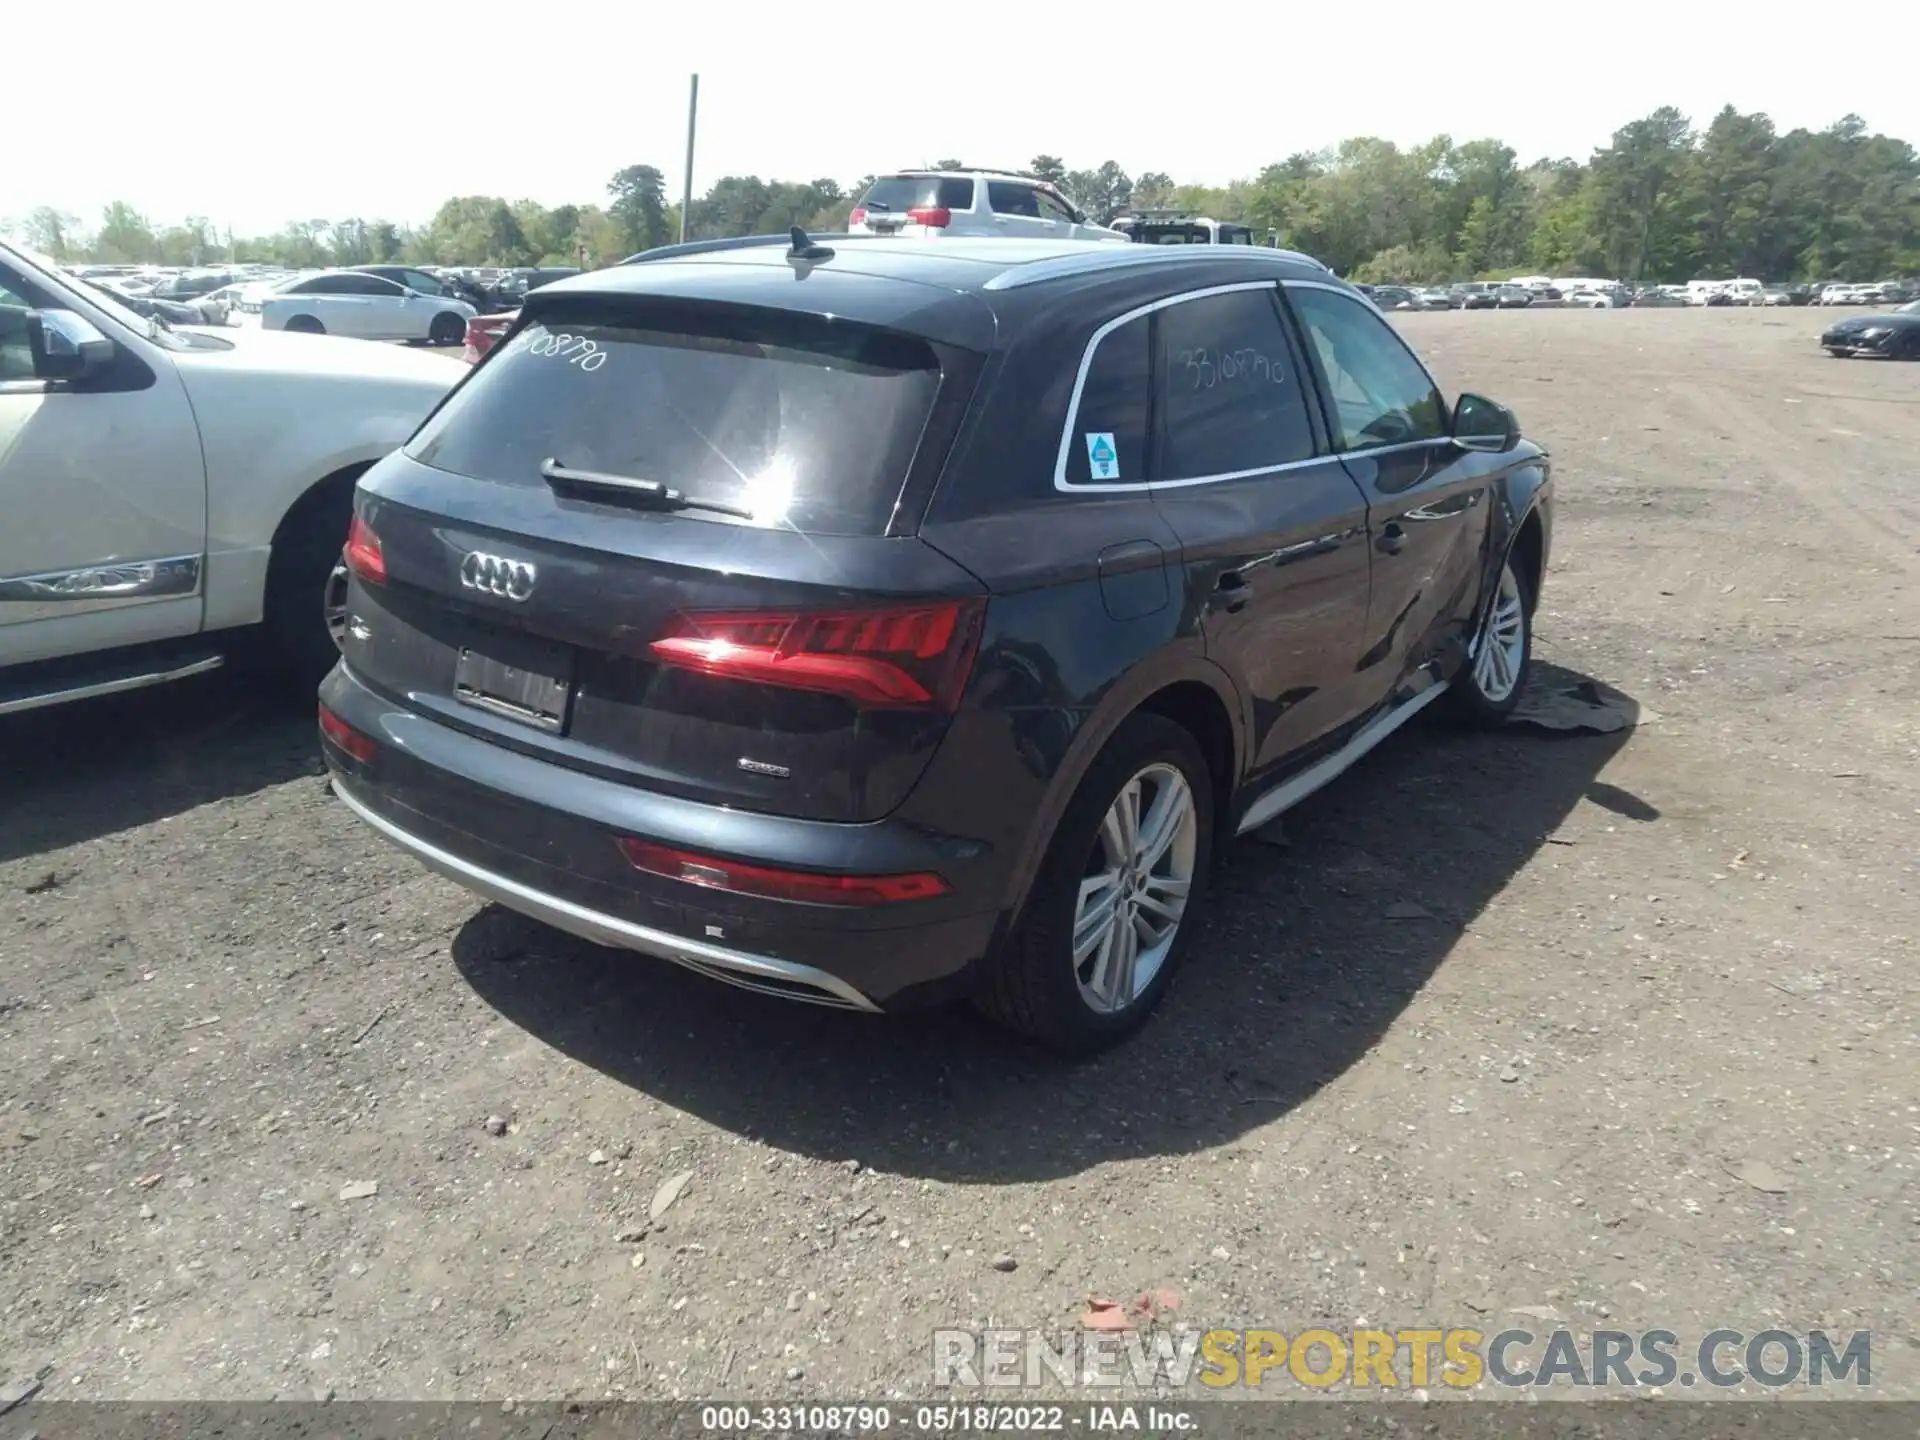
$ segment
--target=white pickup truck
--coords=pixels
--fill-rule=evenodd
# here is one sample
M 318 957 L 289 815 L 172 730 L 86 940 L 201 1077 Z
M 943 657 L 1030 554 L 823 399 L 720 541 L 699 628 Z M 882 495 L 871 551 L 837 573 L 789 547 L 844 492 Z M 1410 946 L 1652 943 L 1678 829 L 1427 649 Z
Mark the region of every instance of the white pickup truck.
M 246 657 L 288 685 L 311 692 L 336 657 L 325 603 L 350 517 L 352 486 L 365 467 L 402 444 L 465 369 L 437 356 L 364 341 L 243 329 L 172 328 L 143 318 L 48 262 L 0 244 L 0 714 L 179 679 Z

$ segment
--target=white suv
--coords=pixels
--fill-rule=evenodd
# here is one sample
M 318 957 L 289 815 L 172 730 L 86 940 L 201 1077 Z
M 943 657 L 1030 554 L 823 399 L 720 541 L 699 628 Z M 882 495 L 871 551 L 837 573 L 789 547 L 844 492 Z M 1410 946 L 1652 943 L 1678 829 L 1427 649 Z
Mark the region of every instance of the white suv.
M 445 359 L 388 346 L 237 328 L 206 330 L 143 317 L 52 263 L 0 244 L 0 560 L 0 714 L 160 683 L 247 659 L 308 699 L 337 657 L 334 632 L 348 622 L 336 572 L 359 473 L 404 442 L 465 370 Z
M 988 171 L 905 171 L 877 177 L 849 215 L 849 233 L 934 238 L 942 236 L 998 236 L 1024 239 L 1084 240 L 1108 243 L 1129 243 L 1127 235 L 1092 221 L 1049 184 L 1030 176 Z

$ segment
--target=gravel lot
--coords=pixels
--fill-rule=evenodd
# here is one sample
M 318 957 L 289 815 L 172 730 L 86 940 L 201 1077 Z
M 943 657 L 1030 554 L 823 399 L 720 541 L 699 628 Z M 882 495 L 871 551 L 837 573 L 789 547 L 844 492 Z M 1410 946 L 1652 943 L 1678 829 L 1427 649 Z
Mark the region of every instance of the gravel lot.
M 1640 728 L 1610 735 L 1404 733 L 1287 819 L 1288 844 L 1240 843 L 1227 854 L 1207 930 L 1159 1019 L 1122 1052 L 1074 1068 L 1017 1048 L 963 1013 L 881 1021 L 761 1001 L 645 959 L 597 950 L 490 909 L 384 846 L 323 791 L 309 714 L 280 715 L 220 682 L 0 723 L 0 1382 L 52 1366 L 45 1393 L 65 1399 L 925 1395 L 936 1325 L 1073 1326 L 1089 1298 L 1174 1290 L 1185 1323 L 1505 1326 L 1556 1314 L 1572 1326 L 1874 1329 L 1876 1393 L 1920 1397 L 1914 1276 L 1920 1275 L 1920 980 L 1920 367 L 1827 360 L 1811 342 L 1831 311 L 1445 313 L 1396 317 L 1449 381 L 1508 400 L 1556 457 L 1562 517 L 1539 629 L 1544 678 L 1595 677 L 1645 707 Z M 691 1172 L 675 1204 L 648 1225 L 661 1183 Z

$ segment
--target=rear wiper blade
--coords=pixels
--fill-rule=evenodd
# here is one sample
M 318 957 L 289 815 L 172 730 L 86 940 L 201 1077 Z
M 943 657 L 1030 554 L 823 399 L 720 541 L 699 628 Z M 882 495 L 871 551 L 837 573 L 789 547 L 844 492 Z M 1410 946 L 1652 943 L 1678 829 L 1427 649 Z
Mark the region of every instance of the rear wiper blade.
M 609 492 L 629 500 L 647 503 L 665 510 L 700 509 L 751 520 L 755 513 L 749 508 L 725 502 L 688 495 L 657 481 L 565 467 L 552 457 L 541 463 L 541 474 L 550 486 L 561 485 Z

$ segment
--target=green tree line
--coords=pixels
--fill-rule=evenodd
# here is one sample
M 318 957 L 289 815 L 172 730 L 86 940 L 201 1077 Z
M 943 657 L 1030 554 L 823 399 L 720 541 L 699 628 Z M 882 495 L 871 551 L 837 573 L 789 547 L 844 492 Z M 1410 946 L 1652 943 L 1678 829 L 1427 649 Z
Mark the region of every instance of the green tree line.
M 1163 171 L 1130 175 L 1115 161 L 1072 170 L 1057 156 L 1037 154 L 1028 165 L 1103 222 L 1126 209 L 1176 207 L 1246 224 L 1359 280 L 1421 283 L 1526 272 L 1595 274 L 1631 280 L 1673 282 L 1704 275 L 1869 281 L 1920 272 L 1920 157 L 1909 142 L 1870 132 L 1856 115 L 1822 129 L 1778 132 L 1768 116 L 1725 108 L 1703 128 L 1666 106 L 1623 126 L 1584 162 L 1569 158 L 1521 164 L 1513 148 L 1493 138 L 1458 143 L 1443 135 L 1408 149 L 1371 136 L 1350 139 L 1326 151 L 1298 153 L 1223 188 L 1182 184 Z M 488 265 L 600 265 L 678 238 L 681 207 L 666 200 L 661 170 L 640 163 L 617 171 L 600 203 L 547 205 L 492 196 L 450 197 L 423 227 L 367 218 L 297 220 L 273 235 L 233 237 L 200 215 L 163 227 L 121 201 L 106 207 L 96 228 L 45 206 L 12 224 L 27 244 L 61 259 L 175 264 L 263 261 L 298 267 L 392 262 Z M 693 201 L 688 230 L 697 238 L 840 228 L 872 176 L 844 186 L 831 178 L 792 182 L 729 174 Z

